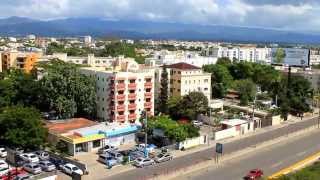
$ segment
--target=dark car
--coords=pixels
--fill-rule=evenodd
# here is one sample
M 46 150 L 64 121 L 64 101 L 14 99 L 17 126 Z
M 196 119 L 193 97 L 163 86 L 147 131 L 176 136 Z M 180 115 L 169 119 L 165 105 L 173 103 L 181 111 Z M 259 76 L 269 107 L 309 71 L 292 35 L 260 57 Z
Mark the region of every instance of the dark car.
M 254 169 L 250 171 L 249 172 L 244 178 L 244 179 L 249 180 L 257 180 L 261 178 L 262 178 L 263 174 L 263 171 L 259 169 Z
M 61 169 L 61 166 L 67 163 L 67 162 L 61 159 L 57 158 L 50 157 L 49 161 L 55 165 L 57 169 Z

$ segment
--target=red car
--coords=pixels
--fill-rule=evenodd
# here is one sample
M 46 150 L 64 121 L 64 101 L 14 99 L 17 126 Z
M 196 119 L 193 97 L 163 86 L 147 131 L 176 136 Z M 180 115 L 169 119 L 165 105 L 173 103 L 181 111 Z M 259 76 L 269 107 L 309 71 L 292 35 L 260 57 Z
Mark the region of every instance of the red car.
M 25 174 L 27 173 L 23 170 L 21 169 L 17 169 L 13 168 L 15 169 L 10 170 L 10 178 L 8 175 L 0 176 L 0 180 L 7 180 L 12 179 L 18 175 L 21 174 Z
M 260 179 L 263 175 L 263 171 L 259 169 L 254 169 L 250 171 L 244 178 L 244 179 L 249 180 L 255 180 Z

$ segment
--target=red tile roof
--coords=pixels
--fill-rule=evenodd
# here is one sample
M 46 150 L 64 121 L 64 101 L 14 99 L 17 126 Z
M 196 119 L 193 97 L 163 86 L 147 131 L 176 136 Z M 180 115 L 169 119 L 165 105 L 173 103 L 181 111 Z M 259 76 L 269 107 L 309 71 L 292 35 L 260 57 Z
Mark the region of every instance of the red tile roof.
M 201 68 L 187 63 L 182 62 L 180 63 L 173 64 L 169 65 L 166 65 L 167 68 L 172 68 L 184 70 L 198 69 L 202 69 Z
M 58 133 L 65 133 L 71 130 L 73 130 L 81 128 L 93 126 L 99 124 L 95 122 L 84 118 L 72 118 L 74 119 L 64 120 L 58 121 L 60 120 L 54 121 L 46 122 L 46 126 L 49 130 L 50 131 Z

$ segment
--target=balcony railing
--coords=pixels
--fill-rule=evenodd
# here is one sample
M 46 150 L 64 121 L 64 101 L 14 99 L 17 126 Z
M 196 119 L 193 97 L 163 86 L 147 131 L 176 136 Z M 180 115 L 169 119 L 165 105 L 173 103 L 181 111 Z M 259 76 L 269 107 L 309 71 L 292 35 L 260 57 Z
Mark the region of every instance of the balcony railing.
M 152 82 L 146 82 L 145 84 L 144 82 L 144 87 L 147 88 L 152 88 L 153 84 Z
M 130 93 L 132 94 L 128 94 L 128 99 L 131 100 L 135 100 L 136 98 L 136 94 L 134 93 Z
M 125 88 L 126 88 L 124 83 L 120 83 L 122 84 L 117 84 L 116 86 L 117 90 L 125 90 Z
M 125 115 L 118 115 L 118 117 L 117 115 L 115 119 L 118 121 L 123 122 L 125 121 Z
M 146 102 L 145 104 L 144 102 L 144 107 L 147 108 L 151 108 L 152 106 L 152 102 Z
M 152 92 L 146 92 L 145 94 L 145 98 L 152 98 Z
M 124 111 L 125 109 L 125 105 L 118 105 L 117 107 L 117 111 Z
M 128 106 L 128 110 L 135 110 L 137 106 L 136 104 L 129 104 Z
M 128 85 L 128 89 L 131 90 L 136 89 L 137 85 L 136 83 L 129 83 Z
M 135 115 L 137 114 L 129 114 L 128 117 L 129 120 L 135 120 L 137 116 Z
M 117 101 L 124 101 L 125 99 L 125 95 L 121 94 L 123 95 L 119 95 L 115 96 L 117 97 Z

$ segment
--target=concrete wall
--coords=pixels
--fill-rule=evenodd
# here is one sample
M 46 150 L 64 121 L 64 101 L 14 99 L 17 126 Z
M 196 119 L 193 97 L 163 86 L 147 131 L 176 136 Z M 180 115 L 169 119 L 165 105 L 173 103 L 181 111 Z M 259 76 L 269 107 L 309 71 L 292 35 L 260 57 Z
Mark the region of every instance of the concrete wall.
M 182 149 L 182 148 L 186 149 L 194 147 L 199 145 L 207 143 L 206 142 L 206 136 L 201 136 L 194 138 L 185 140 L 185 141 L 178 143 L 178 149 Z
M 236 136 L 240 133 L 238 132 L 237 132 L 235 127 L 233 127 L 231 128 L 215 132 L 214 137 L 215 140 L 219 140 L 232 137 Z

